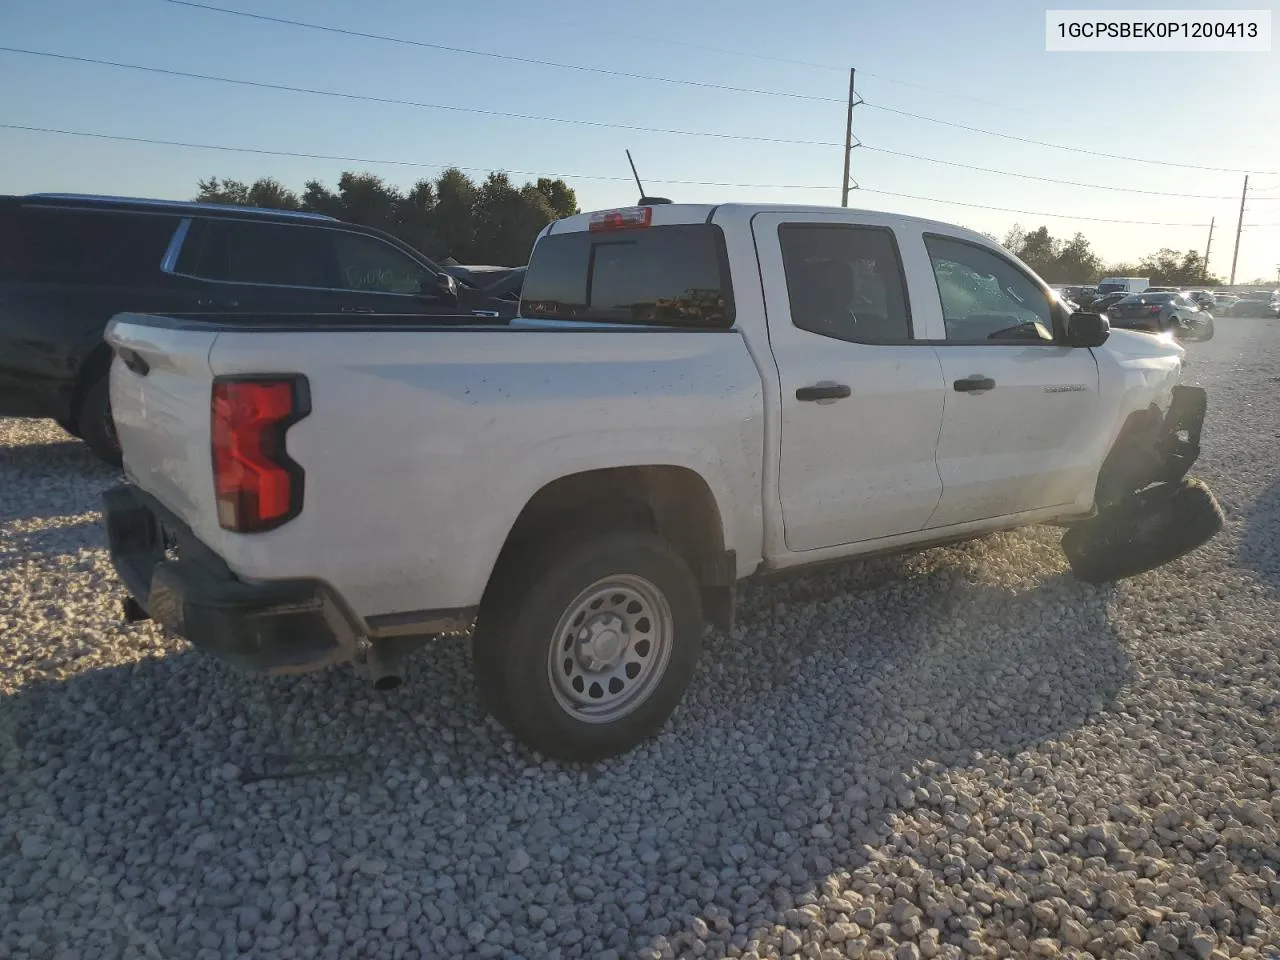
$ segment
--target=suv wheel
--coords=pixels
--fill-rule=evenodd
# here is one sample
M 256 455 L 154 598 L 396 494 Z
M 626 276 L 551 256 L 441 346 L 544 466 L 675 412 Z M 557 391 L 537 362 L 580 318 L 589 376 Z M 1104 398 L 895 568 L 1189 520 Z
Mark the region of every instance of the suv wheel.
M 123 460 L 110 408 L 109 385 L 108 377 L 104 374 L 91 383 L 85 394 L 77 417 L 78 434 L 100 460 L 118 468 Z

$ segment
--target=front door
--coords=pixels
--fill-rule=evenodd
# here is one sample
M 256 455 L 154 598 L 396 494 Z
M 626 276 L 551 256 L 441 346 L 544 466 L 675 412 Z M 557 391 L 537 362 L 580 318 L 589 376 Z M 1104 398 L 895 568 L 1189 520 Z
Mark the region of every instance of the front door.
M 798 553 L 921 530 L 937 505 L 942 489 L 933 457 L 945 405 L 938 357 L 928 345 L 912 343 L 911 314 L 897 242 L 891 226 L 870 213 L 853 222 L 846 214 L 761 214 L 752 221 L 761 263 L 771 348 L 781 379 L 781 426 L 778 488 L 786 548 Z
M 924 239 L 937 284 L 940 305 L 946 340 L 935 343 L 945 383 L 945 409 L 936 456 L 944 493 L 927 526 L 932 528 L 1001 517 L 1075 502 L 1096 467 L 1091 452 L 1099 427 L 1099 372 L 1091 350 L 1061 345 L 1059 319 L 1047 291 L 1011 260 L 975 243 L 931 234 Z

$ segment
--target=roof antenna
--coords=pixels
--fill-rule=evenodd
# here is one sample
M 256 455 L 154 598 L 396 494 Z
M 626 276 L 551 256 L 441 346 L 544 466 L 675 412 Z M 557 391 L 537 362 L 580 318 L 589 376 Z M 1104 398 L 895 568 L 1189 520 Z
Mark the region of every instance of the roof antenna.
M 670 199 L 659 197 L 650 197 L 646 196 L 635 165 L 628 148 L 626 154 L 638 187 L 640 194 L 639 205 L 643 206 L 648 205 L 667 204 L 673 203 Z

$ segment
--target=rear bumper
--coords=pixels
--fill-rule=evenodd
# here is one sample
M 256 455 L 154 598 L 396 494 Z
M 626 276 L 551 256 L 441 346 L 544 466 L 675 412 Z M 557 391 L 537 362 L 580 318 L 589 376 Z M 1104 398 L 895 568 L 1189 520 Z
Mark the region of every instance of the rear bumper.
M 195 647 L 240 667 L 259 672 L 303 672 L 352 659 L 363 630 L 325 583 L 302 579 L 247 583 L 236 578 L 223 561 L 196 538 L 189 528 L 151 496 L 128 484 L 109 489 L 103 496 L 106 527 L 112 564 L 141 612 L 188 640 Z M 130 619 L 139 619 L 137 608 Z

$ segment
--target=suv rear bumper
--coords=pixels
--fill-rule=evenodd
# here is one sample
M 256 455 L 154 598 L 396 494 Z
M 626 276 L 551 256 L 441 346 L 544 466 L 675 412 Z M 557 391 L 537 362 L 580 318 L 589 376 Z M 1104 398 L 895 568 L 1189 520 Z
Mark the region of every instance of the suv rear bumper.
M 130 484 L 111 488 L 103 494 L 106 527 L 112 564 L 138 607 L 131 612 L 126 600 L 126 618 L 135 620 L 151 617 L 201 650 L 252 671 L 280 673 L 302 672 L 353 659 L 363 629 L 328 586 L 312 579 L 248 582 L 237 579 L 222 559 L 196 538 L 191 529 L 153 498 Z M 175 548 L 179 559 L 170 558 L 169 550 Z

